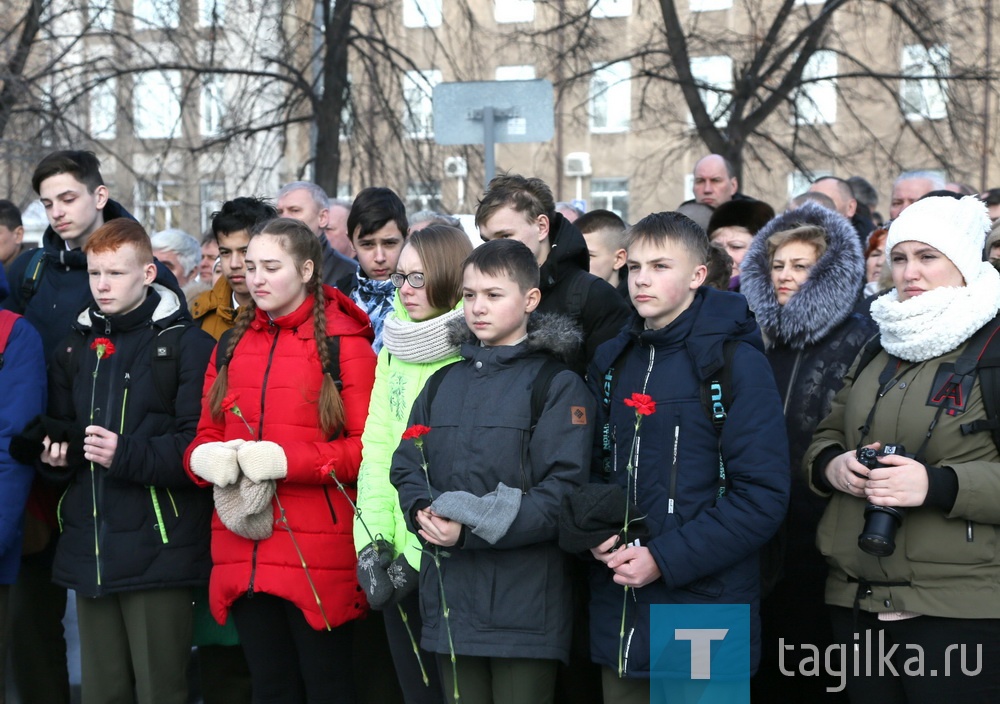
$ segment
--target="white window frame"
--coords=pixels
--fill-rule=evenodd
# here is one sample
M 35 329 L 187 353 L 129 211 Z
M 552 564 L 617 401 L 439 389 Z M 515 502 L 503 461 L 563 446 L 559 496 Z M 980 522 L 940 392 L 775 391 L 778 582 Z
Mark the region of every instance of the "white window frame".
M 632 0 L 591 0 L 591 4 L 590 13 L 592 17 L 601 19 L 610 18 L 629 17 L 632 13 Z
M 433 139 L 434 134 L 433 125 L 433 108 L 432 97 L 433 89 L 442 79 L 441 71 L 436 69 L 411 71 L 406 72 L 403 77 L 403 113 L 402 117 L 407 136 L 412 139 Z
M 900 106 L 906 118 L 912 120 L 934 120 L 947 118 L 948 106 L 947 80 L 936 77 L 949 74 L 950 68 L 950 49 L 948 45 L 935 45 L 928 48 L 921 45 L 907 45 L 903 47 L 901 61 L 901 73 L 906 76 L 920 76 L 913 78 L 905 78 L 900 81 Z
M 154 70 L 136 74 L 133 92 L 133 117 L 136 137 L 143 139 L 172 139 L 181 135 L 181 110 L 180 99 L 181 73 L 175 70 L 159 71 Z
M 733 62 L 731 57 L 723 55 L 692 57 L 690 61 L 691 70 L 706 110 L 717 128 L 724 128 L 728 123 L 728 114 L 726 110 L 731 100 L 731 94 L 726 94 L 734 88 L 733 77 Z M 689 117 L 690 125 L 694 125 L 693 118 Z
M 498 24 L 515 23 L 532 23 L 535 19 L 535 5 L 534 0 L 493 0 L 494 14 L 494 19 Z
M 733 6 L 733 0 L 690 0 L 689 5 L 690 12 L 704 12 L 730 10 Z
M 403 0 L 403 25 L 407 28 L 439 27 L 442 23 L 443 15 L 442 0 Z
M 145 225 L 149 232 L 155 232 L 180 226 L 183 205 L 180 199 L 169 199 L 163 194 L 166 188 L 178 187 L 180 183 L 173 181 L 165 181 L 151 182 L 140 180 L 135 183 L 135 210 L 138 220 Z M 164 215 L 163 224 L 157 222 L 157 216 L 161 211 Z
M 627 221 L 630 198 L 629 182 L 627 178 L 591 178 L 590 209 L 606 209 L 615 213 L 624 220 Z M 615 208 L 615 198 L 624 200 L 624 208 Z
M 133 14 L 135 28 L 139 30 L 176 28 L 179 23 L 179 3 L 174 0 L 133 0 Z
M 204 234 L 210 227 L 213 214 L 221 210 L 222 205 L 225 201 L 225 183 L 222 181 L 204 181 L 200 183 L 200 231 Z
M 406 196 L 406 207 L 409 212 L 417 212 L 423 210 L 432 210 L 440 213 L 443 209 L 443 198 L 440 180 L 429 182 L 411 182 L 407 185 Z
M 810 175 L 798 170 L 789 173 L 787 181 L 787 197 L 789 200 L 808 191 L 813 182 L 821 178 L 834 175 L 831 171 L 819 169 L 812 171 Z
M 224 75 L 208 73 L 201 76 L 200 110 L 200 132 L 202 136 L 213 137 L 221 133 L 226 114 L 226 105 L 224 95 Z
M 88 92 L 90 137 L 95 140 L 107 140 L 117 138 L 117 126 L 119 118 L 117 88 L 117 78 L 110 78 L 96 85 Z
M 615 133 L 626 132 L 630 129 L 631 111 L 631 67 L 629 61 L 620 61 L 611 64 L 593 63 L 594 72 L 591 77 L 588 101 L 589 126 L 592 133 Z
M 819 50 L 812 55 L 804 68 L 802 76 L 803 81 L 794 96 L 795 106 L 793 120 L 798 124 L 832 124 L 836 122 L 838 101 L 837 87 L 838 57 L 835 51 Z
M 536 72 L 535 65 L 511 65 L 497 66 L 495 70 L 495 80 L 500 81 L 525 80 L 532 80 L 536 79 Z

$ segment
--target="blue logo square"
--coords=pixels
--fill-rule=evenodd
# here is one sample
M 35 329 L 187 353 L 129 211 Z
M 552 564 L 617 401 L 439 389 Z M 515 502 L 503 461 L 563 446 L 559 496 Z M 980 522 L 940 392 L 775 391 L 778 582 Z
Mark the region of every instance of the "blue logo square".
M 750 704 L 750 608 L 748 604 L 653 604 L 650 609 L 650 704 Z

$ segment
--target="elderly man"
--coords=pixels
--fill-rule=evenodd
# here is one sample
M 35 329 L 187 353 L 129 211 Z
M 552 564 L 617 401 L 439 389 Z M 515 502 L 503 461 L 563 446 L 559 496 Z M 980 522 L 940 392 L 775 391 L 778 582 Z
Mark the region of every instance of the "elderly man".
M 302 181 L 296 181 L 285 185 L 278 192 L 276 208 L 279 216 L 298 219 L 307 225 L 319 239 L 323 252 L 322 276 L 324 283 L 333 286 L 337 280 L 354 273 L 357 268 L 357 262 L 346 257 L 332 247 L 324 233 L 329 224 L 329 198 L 321 187 L 313 183 Z
M 352 205 L 351 201 L 344 199 L 330 199 L 328 207 L 328 223 L 325 231 L 327 240 L 332 248 L 342 255 L 350 259 L 356 258 L 356 253 L 347 230 L 347 221 Z
M 199 266 L 202 254 L 200 243 L 193 237 L 180 229 L 168 229 L 153 234 L 150 239 L 154 256 L 174 274 L 189 305 L 200 293 L 211 289 L 210 283 L 198 281 Z
M 937 190 L 943 190 L 945 185 L 944 179 L 937 173 L 929 171 L 912 171 L 901 174 L 896 180 L 893 186 L 889 217 L 894 220 L 904 210 L 929 192 Z
M 868 236 L 875 227 L 870 218 L 860 211 L 852 186 L 848 181 L 834 176 L 824 176 L 815 180 L 809 188 L 809 192 L 822 194 L 827 196 L 833 201 L 835 210 L 849 219 L 857 232 L 862 242 L 866 242 Z
M 696 163 L 693 174 L 694 178 L 693 188 L 696 201 L 715 208 L 736 197 L 739 186 L 735 171 L 731 163 L 721 155 L 711 154 L 702 158 Z

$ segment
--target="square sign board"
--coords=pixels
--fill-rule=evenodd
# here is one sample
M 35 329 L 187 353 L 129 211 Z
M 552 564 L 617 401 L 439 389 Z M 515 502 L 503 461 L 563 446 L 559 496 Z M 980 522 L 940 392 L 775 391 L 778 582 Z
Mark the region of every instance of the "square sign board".
M 484 114 L 489 114 L 486 108 L 492 108 L 494 122 L 493 139 L 494 143 L 545 142 L 552 138 L 554 131 L 554 102 L 552 85 L 547 79 L 532 80 L 440 83 L 433 88 L 433 120 L 435 142 L 444 145 L 461 145 L 484 144 Z

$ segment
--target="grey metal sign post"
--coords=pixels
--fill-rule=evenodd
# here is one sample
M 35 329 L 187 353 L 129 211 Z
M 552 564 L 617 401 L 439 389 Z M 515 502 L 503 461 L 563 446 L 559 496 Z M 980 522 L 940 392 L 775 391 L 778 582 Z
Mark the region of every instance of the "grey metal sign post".
M 550 140 L 554 133 L 553 89 L 549 80 L 537 80 L 440 83 L 433 88 L 433 113 L 435 142 L 445 145 L 484 144 L 484 187 L 495 175 L 495 143 L 545 142 Z

